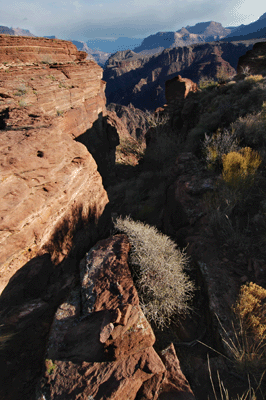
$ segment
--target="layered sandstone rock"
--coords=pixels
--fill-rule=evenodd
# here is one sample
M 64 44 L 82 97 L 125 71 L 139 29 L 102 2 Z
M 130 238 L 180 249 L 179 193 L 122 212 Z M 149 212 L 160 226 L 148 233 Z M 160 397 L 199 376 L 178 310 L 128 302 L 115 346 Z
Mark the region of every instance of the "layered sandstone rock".
M 46 357 L 45 374 L 39 389 L 39 398 L 44 395 L 52 399 L 84 399 L 93 398 L 97 400 L 104 399 L 164 399 L 171 391 L 172 398 L 194 399 L 191 389 L 180 369 L 173 346 L 160 358 L 153 348 L 155 338 L 152 330 L 141 310 L 138 297 L 127 263 L 129 248 L 129 243 L 126 235 L 117 235 L 99 242 L 90 251 L 80 265 L 81 288 L 77 287 L 72 292 L 70 296 L 59 308 L 55 317 L 50 336 Z
M 86 58 L 87 56 L 86 52 L 81 52 L 77 50 L 76 46 L 69 41 L 64 41 L 57 39 L 51 39 L 31 37 L 0 35 L 0 62 L 3 63 L 40 63 L 49 64 L 61 62 L 63 63 L 70 62 L 80 61 Z
M 89 220 L 95 220 L 91 227 L 91 235 L 95 228 L 95 224 L 103 212 L 108 201 L 107 195 L 102 184 L 102 179 L 97 170 L 97 165 L 85 146 L 74 140 L 88 131 L 96 120 L 102 136 L 95 153 L 103 146 L 106 150 L 102 157 L 108 158 L 108 152 L 115 149 L 117 133 L 113 132 L 107 139 L 104 132 L 105 98 L 101 69 L 95 62 L 79 62 L 80 54 L 72 43 L 58 40 L 4 36 L 0 36 L 0 123 L 1 130 L 0 163 L 1 174 L 0 191 L 1 198 L 0 213 L 0 234 L 1 242 L 0 260 L 1 290 L 5 287 L 12 275 L 31 258 L 48 251 L 56 264 L 61 261 L 68 255 L 73 243 L 74 235 L 78 227 L 86 225 Z M 52 57 L 54 64 L 41 63 L 43 55 Z

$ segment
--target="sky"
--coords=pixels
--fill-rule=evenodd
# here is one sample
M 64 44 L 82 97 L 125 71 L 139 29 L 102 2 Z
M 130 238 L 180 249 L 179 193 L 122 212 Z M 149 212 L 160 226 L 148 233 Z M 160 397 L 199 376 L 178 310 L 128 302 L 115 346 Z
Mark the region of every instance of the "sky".
M 0 25 L 16 28 L 28 29 L 36 36 L 54 35 L 61 39 L 81 40 L 86 41 L 90 39 L 103 39 L 110 40 L 120 37 L 143 38 L 160 31 L 176 31 L 188 25 L 192 26 L 199 22 L 213 21 L 222 23 L 223 27 L 236 26 L 253 22 L 266 12 L 266 8 L 261 0 L 126 0 L 58 0 L 54 1 L 44 0 L 35 1 L 29 0 L 21 1 L 9 0 L 0 2 Z

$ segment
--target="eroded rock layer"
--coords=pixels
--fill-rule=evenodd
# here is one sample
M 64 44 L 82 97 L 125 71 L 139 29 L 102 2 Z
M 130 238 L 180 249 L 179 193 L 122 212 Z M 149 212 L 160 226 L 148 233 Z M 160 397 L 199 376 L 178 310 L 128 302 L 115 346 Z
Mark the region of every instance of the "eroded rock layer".
M 30 63 L 39 62 L 45 63 L 64 62 L 79 61 L 86 58 L 87 54 L 84 52 L 79 52 L 74 44 L 69 41 L 64 41 L 57 39 L 50 39 L 35 37 L 12 36 L 6 35 L 0 35 L 0 39 L 1 43 L 0 48 L 0 62 Z
M 0 141 L 0 194 L 1 198 L 0 213 L 0 292 L 5 287 L 11 277 L 19 268 L 33 257 L 48 251 L 55 263 L 62 261 L 69 253 L 77 227 L 85 226 L 90 218 L 96 222 L 102 214 L 108 201 L 95 161 L 84 145 L 74 140 L 88 131 L 96 120 L 99 132 L 104 129 L 105 107 L 105 84 L 102 80 L 102 69 L 94 62 L 78 61 L 84 57 L 71 42 L 45 39 L 5 36 L 1 35 L 0 40 L 0 126 L 1 130 Z M 102 145 L 108 151 L 117 144 L 102 132 L 102 142 L 96 150 Z M 51 57 L 50 62 L 41 59 L 45 56 Z

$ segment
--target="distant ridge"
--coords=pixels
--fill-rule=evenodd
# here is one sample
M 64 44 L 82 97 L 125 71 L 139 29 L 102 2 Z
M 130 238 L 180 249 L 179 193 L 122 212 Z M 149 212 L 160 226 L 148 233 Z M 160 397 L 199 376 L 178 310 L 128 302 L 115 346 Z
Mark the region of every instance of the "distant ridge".
M 228 41 L 245 40 L 258 38 L 258 39 L 262 38 L 266 38 L 266 13 L 264 13 L 258 20 L 254 22 L 247 25 L 243 25 L 243 24 L 236 29 L 232 31 L 229 35 L 224 38 L 223 41 Z
M 87 44 L 85 42 L 81 41 L 71 40 L 73 44 L 77 47 L 78 50 L 85 51 L 88 55 L 88 57 L 92 59 L 98 63 L 99 65 L 104 66 L 109 57 L 110 57 L 111 53 L 105 52 L 98 50 L 89 48 Z
M 24 36 L 35 37 L 29 30 L 18 28 L 10 28 L 6 26 L 0 26 L 0 34 L 4 34 L 18 36 Z
M 212 21 L 197 23 L 196 25 L 184 27 L 176 32 L 159 32 L 153 35 L 149 36 L 142 41 L 141 45 L 135 48 L 133 52 L 140 53 L 157 53 L 163 50 L 168 48 L 183 47 L 189 45 L 200 43 L 210 42 L 218 40 L 225 37 L 232 32 L 230 28 L 224 28 L 220 23 Z

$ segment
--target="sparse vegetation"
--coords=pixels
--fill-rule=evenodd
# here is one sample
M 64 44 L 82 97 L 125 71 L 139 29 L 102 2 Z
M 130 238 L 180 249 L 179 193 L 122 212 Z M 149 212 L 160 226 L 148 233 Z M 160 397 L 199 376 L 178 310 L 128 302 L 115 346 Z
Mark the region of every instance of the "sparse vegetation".
M 254 150 L 249 147 L 245 147 L 238 152 L 232 150 L 230 153 L 222 155 L 223 169 L 223 179 L 228 185 L 238 189 L 245 188 L 253 184 L 255 175 L 257 170 L 261 163 L 261 158 L 259 154 Z
M 219 86 L 219 84 L 216 80 L 206 77 L 201 77 L 199 81 L 198 86 L 200 90 L 204 90 L 213 88 Z
M 41 62 L 42 64 L 46 64 L 50 65 L 48 64 L 53 64 L 53 60 L 52 60 L 51 56 L 47 55 L 45 56 L 44 56 Z
M 205 155 L 208 168 L 222 168 L 222 162 L 223 156 L 231 152 L 239 150 L 239 141 L 236 134 L 235 135 L 234 129 L 230 131 L 226 129 L 218 129 L 215 134 L 211 135 L 205 134 L 205 138 L 203 144 L 203 151 Z
M 243 325 L 248 334 L 252 336 L 254 342 L 258 343 L 262 341 L 266 341 L 266 290 L 260 286 L 251 282 L 242 286 L 239 295 L 238 300 L 234 308 L 234 312 L 242 322 Z M 263 350 L 266 358 L 266 350 L 265 345 Z
M 142 159 L 144 154 L 145 148 L 145 144 L 132 138 L 120 138 L 120 143 L 118 147 L 117 145 L 116 152 L 116 163 L 120 164 L 131 165 L 136 165 L 140 159 Z
M 56 79 L 53 75 L 49 75 L 46 77 L 52 80 L 52 81 L 56 81 Z
M 15 91 L 15 96 L 22 96 L 26 94 L 27 92 L 26 87 L 27 86 L 23 85 L 19 87 L 18 86 L 16 93 Z
M 27 106 L 26 101 L 22 100 L 21 99 L 18 103 L 20 107 L 26 107 Z
M 149 121 L 151 127 L 146 136 L 148 143 L 144 156 L 144 161 L 146 165 L 146 168 L 159 169 L 165 168 L 167 164 L 171 164 L 176 158 L 179 151 L 181 140 L 173 130 L 170 125 L 169 120 L 169 116 L 160 117 L 158 113 L 157 117 L 155 114 Z
M 237 398 L 233 398 L 231 397 L 229 392 L 226 388 L 220 377 L 219 371 L 217 369 L 217 377 L 219 389 L 220 390 L 216 390 L 215 387 L 211 370 L 209 356 L 207 357 L 208 363 L 209 376 L 210 378 L 211 384 L 215 400 L 221 399 L 222 400 L 257 400 L 257 398 L 256 394 L 259 390 L 261 393 L 261 384 L 264 376 L 264 372 L 261 376 L 256 388 L 251 387 L 250 380 L 247 382 L 249 383 L 249 387 L 241 396 L 237 395 Z M 265 398 L 263 394 L 263 399 Z
M 51 359 L 47 359 L 45 360 L 46 370 L 49 375 L 51 375 L 56 371 L 57 367 L 57 365 L 53 363 L 53 361 Z
M 265 373 L 266 357 L 266 321 L 265 317 L 266 303 L 266 290 L 258 285 L 251 282 L 241 287 L 237 302 L 233 308 L 235 322 L 232 322 L 233 330 L 233 335 L 229 336 L 225 330 L 221 323 L 220 323 L 224 333 L 223 341 L 228 351 L 229 356 L 233 362 L 236 369 L 242 373 L 250 373 L 260 376 Z
M 143 312 L 148 319 L 162 329 L 167 326 L 171 319 L 176 314 L 185 314 L 188 310 L 188 300 L 192 297 L 193 285 L 184 271 L 188 264 L 188 259 L 184 251 L 180 251 L 169 237 L 161 233 L 154 227 L 135 221 L 128 217 L 124 219 L 120 217 L 115 222 L 115 227 L 117 231 L 126 233 L 131 244 L 130 261 Z
M 266 101 L 266 95 L 264 79 L 261 75 L 247 76 L 244 80 L 232 84 L 228 84 L 217 86 L 217 89 L 204 90 L 195 96 L 198 100 L 200 104 L 199 109 L 199 120 L 197 124 L 189 133 L 187 145 L 189 149 L 195 149 L 196 145 L 202 140 L 204 140 L 204 135 L 212 136 L 219 129 L 227 129 L 239 118 L 243 118 L 250 114 L 257 113 L 262 106 L 264 101 Z

